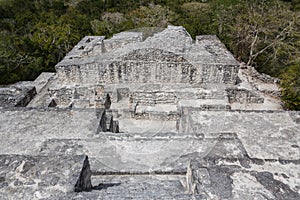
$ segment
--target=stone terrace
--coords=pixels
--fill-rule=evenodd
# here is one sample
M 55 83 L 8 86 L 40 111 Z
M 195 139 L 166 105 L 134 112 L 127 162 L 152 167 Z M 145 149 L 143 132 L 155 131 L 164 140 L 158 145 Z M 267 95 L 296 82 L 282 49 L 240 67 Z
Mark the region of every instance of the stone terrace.
M 238 63 L 216 36 L 197 36 L 194 41 L 183 27 L 169 27 L 152 35 L 140 32 L 122 32 L 109 39 L 101 36 L 85 36 L 64 59 L 56 65 L 56 73 L 42 73 L 34 82 L 20 82 L 0 89 L 0 134 L 1 138 L 0 159 L 0 199 L 187 199 L 225 199 L 229 200 L 252 199 L 300 199 L 300 112 L 283 111 L 278 97 L 280 92 L 275 79 L 257 72 L 251 67 Z

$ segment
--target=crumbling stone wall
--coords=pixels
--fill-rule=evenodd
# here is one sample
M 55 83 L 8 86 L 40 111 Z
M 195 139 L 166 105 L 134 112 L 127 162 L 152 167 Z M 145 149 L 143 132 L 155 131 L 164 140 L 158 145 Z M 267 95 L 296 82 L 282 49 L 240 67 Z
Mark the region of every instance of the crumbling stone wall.
M 238 103 L 262 103 L 264 102 L 264 98 L 263 98 L 251 91 L 244 89 L 227 89 L 227 90 L 228 95 L 229 103 L 233 103 L 237 102 Z
M 136 102 L 143 105 L 165 104 L 176 104 L 177 102 L 177 98 L 175 93 L 174 92 L 170 92 L 152 91 L 148 91 L 150 92 L 144 91 L 140 91 L 142 92 L 133 92 L 131 95 L 131 100 L 132 102 Z
M 49 88 L 48 91 L 49 95 L 52 100 L 53 103 L 55 103 L 55 106 L 62 107 L 87 107 L 85 108 L 92 107 L 100 108 L 104 107 L 105 98 L 104 89 L 102 85 L 98 85 L 91 87 L 85 86 L 87 87 L 71 87 L 53 88 Z
M 96 63 L 77 66 L 73 65 L 67 66 L 61 66 L 57 67 L 58 78 L 63 82 L 90 84 L 97 83 L 128 83 L 132 82 L 149 83 L 159 82 L 162 83 L 188 83 L 192 84 L 203 83 L 218 83 L 235 84 L 239 67 L 234 65 L 223 66 L 221 65 L 218 66 L 212 65 L 203 66 L 202 64 L 197 65 L 193 65 L 187 62 L 164 62 L 142 61 L 115 61 L 110 63 L 108 62 Z
M 196 73 L 197 71 L 195 67 L 190 64 L 186 63 L 173 63 L 169 62 L 161 63 L 138 61 L 117 61 L 110 63 L 106 63 L 88 64 L 81 66 L 61 66 L 57 68 L 58 74 L 61 81 L 65 82 L 78 83 L 90 84 L 95 83 L 127 83 L 134 82 L 147 83 L 151 82 L 172 83 L 196 83 L 197 81 Z

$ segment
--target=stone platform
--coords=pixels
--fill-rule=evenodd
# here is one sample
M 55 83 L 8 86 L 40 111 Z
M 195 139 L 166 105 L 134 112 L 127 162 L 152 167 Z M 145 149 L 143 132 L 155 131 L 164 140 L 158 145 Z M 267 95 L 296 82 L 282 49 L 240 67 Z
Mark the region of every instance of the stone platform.
M 85 36 L 64 59 L 56 65 L 56 73 L 42 73 L 35 81 L 18 83 L 0 88 L 0 199 L 198 199 L 222 199 L 229 200 L 268 199 L 300 200 L 300 112 L 282 111 L 276 79 L 259 73 L 251 67 L 238 63 L 216 36 L 197 36 L 194 41 L 183 27 L 169 27 L 150 36 L 141 32 L 124 32 L 107 39 L 101 36 Z

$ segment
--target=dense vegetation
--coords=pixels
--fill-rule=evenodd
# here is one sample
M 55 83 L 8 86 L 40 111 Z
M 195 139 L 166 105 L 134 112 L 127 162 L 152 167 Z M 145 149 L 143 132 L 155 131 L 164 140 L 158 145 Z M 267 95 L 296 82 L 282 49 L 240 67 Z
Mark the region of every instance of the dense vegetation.
M 170 24 L 183 26 L 194 36 L 202 34 L 216 34 L 234 54 L 237 59 L 255 67 L 260 71 L 281 78 L 282 92 L 282 98 L 287 109 L 300 110 L 300 0 L 159 0 L 47 0 L 0 0 L 0 84 L 7 84 L 22 80 L 32 80 L 43 71 L 53 71 L 56 63 L 85 35 L 105 35 L 109 37 L 116 32 L 141 27 L 164 27 Z

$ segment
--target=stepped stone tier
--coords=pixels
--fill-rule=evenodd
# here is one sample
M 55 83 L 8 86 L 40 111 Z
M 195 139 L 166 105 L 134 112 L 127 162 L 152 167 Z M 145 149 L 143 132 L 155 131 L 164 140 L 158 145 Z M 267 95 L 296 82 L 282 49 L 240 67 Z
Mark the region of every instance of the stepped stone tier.
M 42 73 L 35 81 L 21 82 L 0 88 L 0 199 L 157 199 L 222 199 L 232 200 L 265 199 L 300 200 L 300 112 L 282 110 L 276 79 L 259 73 L 253 68 L 237 62 L 217 37 L 211 35 L 197 36 L 194 41 L 183 27 L 171 26 L 153 35 L 140 32 L 122 32 L 109 39 L 99 36 L 85 36 L 64 59 L 56 65 L 56 73 Z

